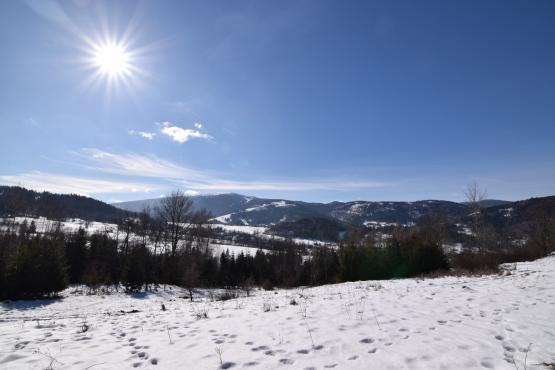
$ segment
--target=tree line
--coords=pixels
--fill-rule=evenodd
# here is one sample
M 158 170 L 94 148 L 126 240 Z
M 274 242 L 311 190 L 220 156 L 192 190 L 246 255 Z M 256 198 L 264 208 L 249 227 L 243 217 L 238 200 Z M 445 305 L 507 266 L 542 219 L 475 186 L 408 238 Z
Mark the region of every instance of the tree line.
M 486 227 L 481 219 L 475 220 L 474 249 L 451 255 L 445 253 L 443 246 L 449 224 L 440 217 L 423 217 L 416 226 L 396 228 L 387 236 L 364 229 L 352 229 L 341 241 L 338 248 L 300 246 L 289 240 L 264 240 L 265 245 L 272 244 L 267 252 L 258 251 L 253 255 L 224 252 L 216 257 L 210 247 L 211 229 L 205 226 L 210 217 L 206 212 L 193 210 L 191 201 L 182 192 L 174 192 L 164 199 L 156 210 L 147 210 L 136 216 L 123 218 L 114 232 L 99 231 L 89 235 L 83 228 L 71 234 L 64 231 L 59 223 L 53 223 L 51 229 L 38 233 L 33 223 L 3 228 L 0 234 L 0 299 L 30 298 L 50 296 L 64 289 L 69 284 L 85 284 L 93 294 L 107 286 L 133 291 L 156 289 L 167 284 L 177 285 L 188 289 L 191 300 L 194 289 L 200 287 L 219 287 L 249 291 L 254 286 L 266 288 L 317 285 L 348 281 L 413 277 L 453 269 L 477 270 L 504 262 L 537 258 L 549 254 L 553 249 L 555 226 L 552 218 L 536 237 L 529 237 L 526 242 L 506 248 L 506 241 L 482 235 Z

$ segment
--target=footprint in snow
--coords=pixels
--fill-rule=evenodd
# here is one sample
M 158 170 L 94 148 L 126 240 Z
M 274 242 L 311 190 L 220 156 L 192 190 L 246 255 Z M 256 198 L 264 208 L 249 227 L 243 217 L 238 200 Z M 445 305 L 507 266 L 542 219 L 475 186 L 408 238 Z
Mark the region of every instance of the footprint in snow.
M 480 365 L 485 368 L 492 369 L 496 368 L 491 360 L 486 358 L 481 360 Z
M 294 363 L 294 361 L 290 359 L 286 358 L 283 358 L 278 361 L 282 364 L 289 365 L 290 365 Z

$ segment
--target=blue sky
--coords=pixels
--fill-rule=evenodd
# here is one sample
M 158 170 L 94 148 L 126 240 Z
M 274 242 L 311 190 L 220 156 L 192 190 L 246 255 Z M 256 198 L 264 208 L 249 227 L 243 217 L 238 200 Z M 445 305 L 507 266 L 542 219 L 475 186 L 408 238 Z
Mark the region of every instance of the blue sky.
M 252 195 L 313 201 L 446 199 L 460 201 L 468 182 L 479 182 L 491 198 L 516 199 L 555 194 L 555 1 L 178 1 L 0 1 L 0 157 L 0 182 L 59 192 L 75 192 L 108 201 L 154 198 L 178 187 L 192 193 L 237 192 Z M 112 78 L 100 72 L 94 50 L 108 41 L 122 46 L 127 56 L 128 75 Z

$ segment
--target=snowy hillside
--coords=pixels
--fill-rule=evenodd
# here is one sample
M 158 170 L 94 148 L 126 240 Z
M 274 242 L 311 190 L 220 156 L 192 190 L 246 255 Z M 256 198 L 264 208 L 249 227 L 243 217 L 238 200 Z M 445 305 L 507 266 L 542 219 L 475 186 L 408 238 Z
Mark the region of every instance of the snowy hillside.
M 256 291 L 253 296 L 216 303 L 198 295 L 193 303 L 179 297 L 186 293 L 177 289 L 156 294 L 88 296 L 67 289 L 62 300 L 3 303 L 0 308 L 0 369 L 113 369 L 117 368 L 184 369 L 246 368 L 259 369 L 323 369 L 546 369 L 555 359 L 555 256 L 536 261 L 507 266 L 504 275 L 476 277 L 449 277 L 436 279 L 346 283 L 306 289 L 280 290 L 274 292 Z
M 449 201 L 431 200 L 412 202 L 374 202 L 364 201 L 346 202 L 316 203 L 278 199 L 266 199 L 231 193 L 214 195 L 199 195 L 191 197 L 195 209 L 206 209 L 212 214 L 214 222 L 232 225 L 267 226 L 286 221 L 296 221 L 304 218 L 321 217 L 332 218 L 353 225 L 360 226 L 367 222 L 380 222 L 409 224 L 426 215 L 441 213 L 452 218 L 457 219 L 466 213 L 467 206 Z M 130 211 L 139 212 L 147 205 L 153 210 L 161 199 L 150 199 L 127 202 L 113 203 L 114 206 Z

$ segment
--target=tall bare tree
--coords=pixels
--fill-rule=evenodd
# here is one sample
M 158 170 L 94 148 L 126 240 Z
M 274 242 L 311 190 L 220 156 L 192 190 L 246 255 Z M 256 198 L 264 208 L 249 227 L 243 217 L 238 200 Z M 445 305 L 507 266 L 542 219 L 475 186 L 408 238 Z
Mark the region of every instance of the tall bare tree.
M 157 213 L 164 223 L 169 233 L 169 236 L 171 248 L 171 256 L 175 256 L 179 242 L 191 226 L 191 222 L 194 216 L 193 205 L 191 199 L 184 194 L 181 190 L 172 191 L 172 192 L 162 199 L 156 210 Z
M 472 222 L 471 229 L 476 239 L 478 248 L 481 253 L 482 250 L 482 243 L 480 242 L 483 236 L 484 230 L 483 226 L 482 207 L 482 203 L 486 198 L 487 194 L 486 190 L 481 188 L 477 182 L 473 182 L 468 184 L 465 193 L 466 200 L 471 212 L 470 211 L 470 215 Z

